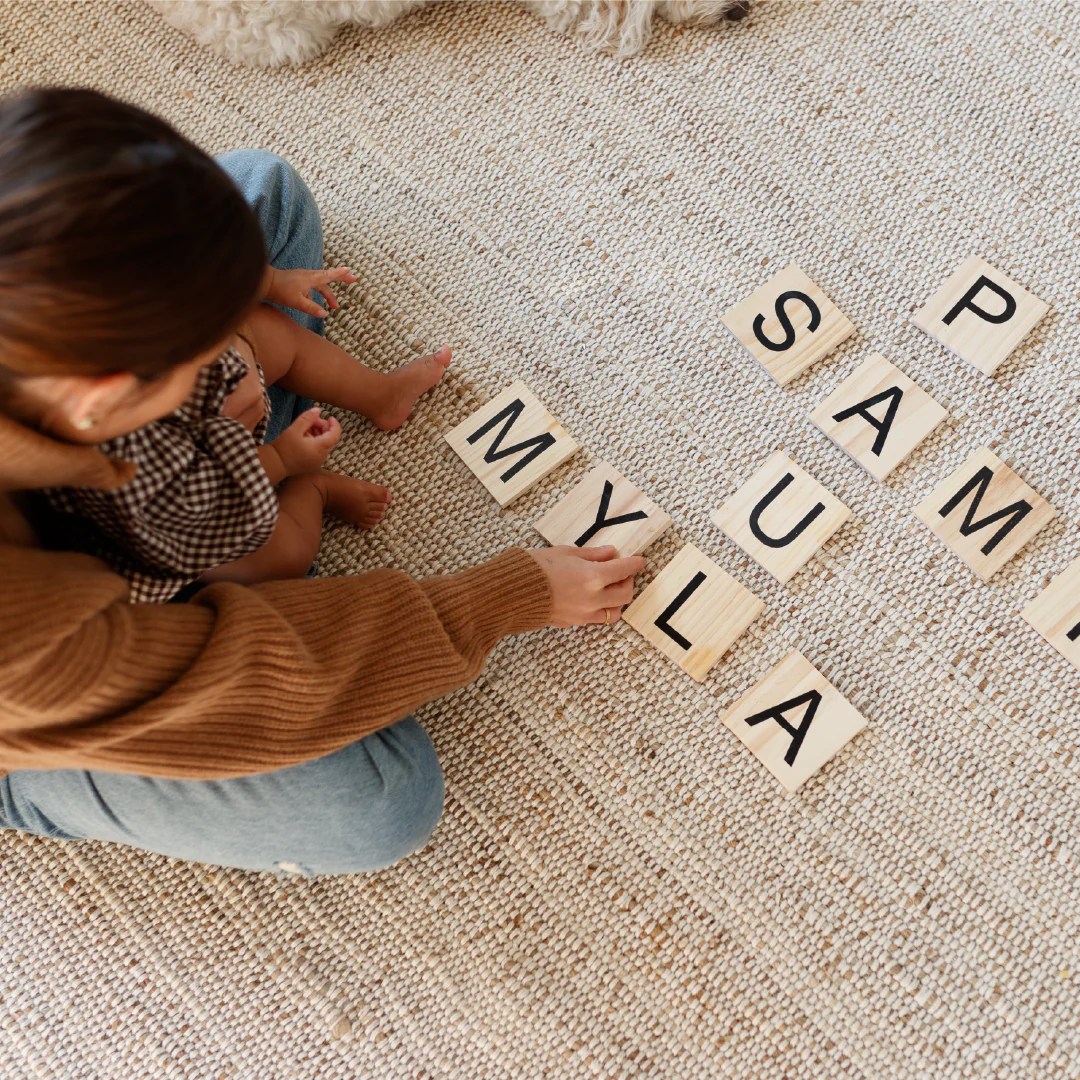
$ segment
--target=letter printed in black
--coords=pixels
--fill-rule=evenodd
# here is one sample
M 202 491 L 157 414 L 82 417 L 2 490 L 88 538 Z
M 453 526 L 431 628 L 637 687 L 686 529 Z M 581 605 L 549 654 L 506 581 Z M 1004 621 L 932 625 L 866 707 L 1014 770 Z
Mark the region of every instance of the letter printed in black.
M 489 420 L 467 439 L 468 444 L 474 444 L 501 421 L 506 421 L 484 454 L 484 461 L 491 463 L 522 451 L 530 451 L 508 469 L 500 478 L 503 482 L 507 482 L 522 469 L 556 442 L 555 436 L 549 432 L 544 432 L 512 446 L 501 448 L 503 440 L 524 409 L 524 403 L 519 399 L 515 399 L 500 412 Z
M 870 452 L 879 457 L 883 449 L 903 395 L 903 390 L 898 386 L 893 386 L 871 397 L 833 415 L 835 421 L 842 421 L 854 415 L 861 415 L 878 432 Z M 886 399 L 890 400 L 883 419 L 879 420 L 868 411 Z
M 952 309 L 943 317 L 942 322 L 949 326 L 964 309 L 969 310 L 985 321 L 995 324 L 1006 323 L 1016 313 L 1016 300 L 1011 294 L 982 274 Z M 989 289 L 1004 301 L 1004 310 L 995 314 L 977 305 L 973 300 L 983 288 Z
M 760 524 L 761 515 L 768 507 L 794 480 L 794 475 L 788 471 L 777 483 L 756 505 L 750 515 L 749 522 L 752 533 L 760 542 L 771 548 L 782 548 L 793 542 L 825 509 L 825 505 L 819 502 L 785 535 L 779 538 L 772 537 L 763 531 Z
M 670 626 L 669 621 L 694 593 L 706 581 L 706 575 L 699 571 L 655 621 L 655 625 L 666 634 L 682 648 L 688 650 L 692 647 L 692 643 L 680 633 Z
M 1077 623 L 1072 629 L 1068 631 L 1066 636 L 1069 641 L 1076 641 L 1080 636 L 1080 623 Z
M 779 295 L 775 302 L 776 315 L 785 333 L 784 339 L 778 343 L 772 341 L 763 334 L 765 318 L 760 314 L 755 317 L 752 328 L 756 338 L 766 348 L 775 352 L 784 352 L 795 343 L 796 332 L 785 310 L 786 303 L 790 300 L 797 300 L 806 305 L 810 313 L 810 320 L 807 327 L 808 332 L 813 332 L 820 323 L 821 317 L 820 310 L 814 301 L 804 292 L 797 290 L 789 290 Z
M 961 535 L 965 537 L 1003 518 L 1009 518 L 981 549 L 983 554 L 990 554 L 1001 541 L 1034 507 L 1025 500 L 1019 500 L 976 521 L 974 519 L 986 490 L 993 478 L 993 471 L 986 465 L 978 470 L 940 510 L 939 515 L 943 518 L 956 509 L 967 496 L 974 491 L 974 496 L 959 530 Z
M 773 720 L 792 737 L 784 759 L 787 765 L 793 766 L 822 699 L 820 692 L 816 690 L 811 690 L 803 694 L 748 717 L 744 722 L 749 726 L 754 726 L 766 720 Z M 785 711 L 806 705 L 798 728 L 794 727 L 784 715 Z
M 644 511 L 640 510 L 635 511 L 609 519 L 605 518 L 610 502 L 613 491 L 613 483 L 605 479 L 603 491 L 595 521 L 574 543 L 579 547 L 585 546 L 601 529 L 613 526 L 647 518 L 648 514 Z

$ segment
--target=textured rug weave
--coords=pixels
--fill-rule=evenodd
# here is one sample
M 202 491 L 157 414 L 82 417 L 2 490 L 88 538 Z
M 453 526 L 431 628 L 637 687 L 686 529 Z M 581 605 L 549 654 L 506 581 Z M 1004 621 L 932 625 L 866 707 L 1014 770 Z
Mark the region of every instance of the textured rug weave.
M 713 32 L 659 29 L 647 53 L 623 64 L 578 51 L 514 6 L 436 7 L 378 34 L 345 31 L 313 66 L 273 73 L 232 70 L 138 4 L 0 5 L 0 84 L 52 81 L 99 86 L 160 112 L 211 151 L 258 145 L 285 154 L 308 179 L 325 213 L 328 263 L 347 262 L 360 273 L 330 336 L 382 369 L 445 341 L 455 347 L 455 369 L 400 432 L 386 435 L 349 416 L 334 466 L 392 487 L 397 501 L 374 535 L 329 526 L 320 562 L 324 575 L 392 565 L 420 575 L 459 569 L 514 544 L 538 544 L 530 525 L 596 461 L 610 462 L 675 517 L 641 584 L 685 542 L 695 543 L 766 602 L 768 608 L 700 686 L 624 626 L 535 634 L 504 642 L 477 683 L 421 711 L 447 769 L 448 809 L 428 848 L 387 873 L 336 880 L 283 880 L 192 865 L 115 847 L 0 837 L 0 1073 L 6 1078 L 429 1078 L 728 1077 L 742 1080 L 1080 1077 L 1080 778 L 1080 675 L 1019 618 L 1019 609 L 1080 551 L 1078 97 L 1080 10 L 1070 4 L 759 4 L 747 22 Z M 791 797 L 718 721 L 725 708 L 793 648 L 801 650 L 870 721 L 867 730 Z M 1057 520 L 987 585 L 980 583 L 913 515 L 915 504 L 981 444 L 990 447 L 1060 511 Z M 851 521 L 784 587 L 719 534 L 708 514 L 780 447 L 853 509 Z M 950 409 L 952 418 L 882 485 L 865 474 L 806 419 L 811 409 L 873 350 L 883 353 Z M 503 513 L 441 437 L 516 376 L 524 379 L 585 449 Z M 776 386 L 719 324 L 721 313 L 795 258 L 855 323 L 857 334 L 786 389 Z M 1053 306 L 1050 313 L 992 379 L 950 355 L 912 325 L 909 317 L 969 254 L 979 254 Z

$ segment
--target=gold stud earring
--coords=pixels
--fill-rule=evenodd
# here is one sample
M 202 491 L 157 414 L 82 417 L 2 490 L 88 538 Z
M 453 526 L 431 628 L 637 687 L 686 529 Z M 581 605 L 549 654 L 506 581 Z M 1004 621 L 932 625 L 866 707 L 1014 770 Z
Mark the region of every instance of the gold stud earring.
M 96 426 L 97 420 L 95 417 L 89 416 L 84 416 L 78 420 L 75 424 L 76 429 L 82 431 L 88 430 Z

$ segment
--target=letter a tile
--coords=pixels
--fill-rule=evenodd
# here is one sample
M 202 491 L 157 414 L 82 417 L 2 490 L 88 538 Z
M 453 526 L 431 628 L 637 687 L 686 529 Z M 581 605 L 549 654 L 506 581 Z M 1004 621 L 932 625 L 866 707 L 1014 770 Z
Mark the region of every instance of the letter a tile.
M 661 535 L 671 524 L 671 518 L 609 464 L 603 463 L 592 470 L 533 525 L 537 532 L 552 545 L 574 545 L 581 547 L 615 546 L 621 558 L 639 554 Z
M 854 327 L 825 294 L 796 264 L 792 263 L 725 314 L 721 320 L 748 351 L 781 386 L 786 385 L 812 364 L 826 355 L 853 333 Z
M 779 450 L 711 517 L 723 532 L 781 583 L 786 583 L 834 533 L 850 515 L 850 510 L 813 477 L 798 466 Z
M 1047 640 L 1057 650 L 1076 667 L 1080 670 L 1080 557 L 1051 581 L 1047 588 L 1028 604 L 1022 612 L 1023 618 Z
M 687 544 L 679 552 L 623 613 L 623 619 L 694 679 L 700 681 L 758 615 L 765 605 L 694 546 Z
M 811 420 L 834 442 L 880 482 L 947 418 L 948 412 L 916 384 L 881 355 L 874 352 L 810 414 Z
M 978 450 L 953 474 L 916 507 L 915 514 L 984 581 L 989 579 L 1056 516 L 1057 511 L 986 447 Z
M 992 374 L 1047 312 L 1049 306 L 979 257 L 972 256 L 950 277 L 913 318 L 914 323 L 951 351 L 986 374 Z
M 794 792 L 867 725 L 867 721 L 801 653 L 793 651 L 731 707 L 722 721 L 780 782 L 787 791 Z
M 539 402 L 523 382 L 519 380 L 445 435 L 446 440 L 503 508 L 576 452 L 580 446 Z

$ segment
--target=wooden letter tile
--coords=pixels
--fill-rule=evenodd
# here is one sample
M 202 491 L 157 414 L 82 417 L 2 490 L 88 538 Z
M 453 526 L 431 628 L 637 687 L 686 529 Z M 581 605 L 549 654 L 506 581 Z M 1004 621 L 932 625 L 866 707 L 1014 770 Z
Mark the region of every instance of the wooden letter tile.
M 534 529 L 552 545 L 575 545 L 581 547 L 615 546 L 620 557 L 638 554 L 646 548 L 670 526 L 672 519 L 610 465 L 603 463 L 592 470 L 569 492 L 535 523 Z
M 854 331 L 854 327 L 821 290 L 796 264 L 792 263 L 725 314 L 721 320 L 748 351 L 780 385 L 786 385 L 812 364 L 826 355 Z
M 948 412 L 902 372 L 879 354 L 873 353 L 810 414 L 811 420 L 834 442 L 880 482 L 947 418 Z
M 795 791 L 867 725 L 866 720 L 800 652 L 792 651 L 787 657 L 732 706 L 724 716 L 724 722 L 789 792 Z
M 1060 574 L 1051 581 L 1047 588 L 1025 607 L 1022 616 L 1033 627 L 1056 649 L 1080 670 L 1080 557 Z
M 764 604 L 699 550 L 688 543 L 679 552 L 623 613 L 624 620 L 697 681 L 701 680 L 764 608 Z
M 724 533 L 779 581 L 785 584 L 832 535 L 850 515 L 850 510 L 815 479 L 799 467 L 779 450 L 711 517 Z
M 951 276 L 914 317 L 914 323 L 951 351 L 987 374 L 991 374 L 1049 310 L 1049 306 L 980 258 L 972 256 Z
M 503 508 L 576 452 L 579 445 L 539 402 L 520 379 L 445 435 L 446 440 Z
M 988 580 L 1045 526 L 1056 516 L 1057 511 L 986 447 L 975 452 L 955 473 L 937 487 L 915 510 L 916 515 L 984 581 Z

